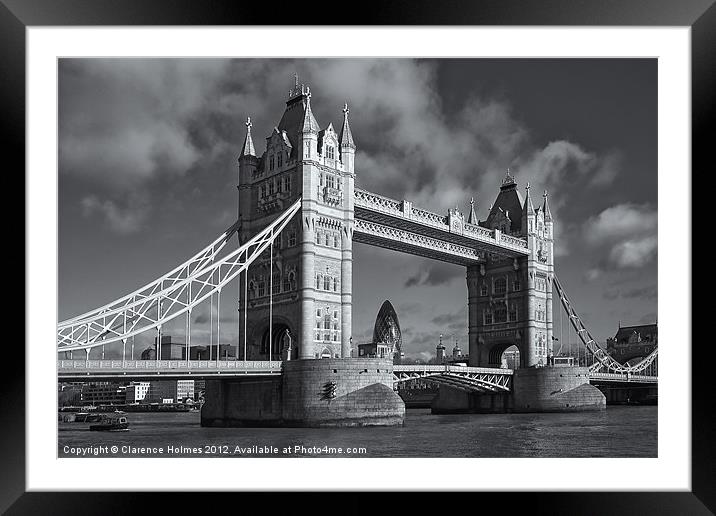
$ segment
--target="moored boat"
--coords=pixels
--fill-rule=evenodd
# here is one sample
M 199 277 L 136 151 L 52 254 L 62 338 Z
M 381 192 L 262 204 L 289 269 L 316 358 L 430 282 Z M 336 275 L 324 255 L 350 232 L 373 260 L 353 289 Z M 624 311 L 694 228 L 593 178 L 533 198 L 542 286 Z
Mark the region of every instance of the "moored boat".
M 129 431 L 129 424 L 127 418 L 123 416 L 115 417 L 117 416 L 110 416 L 101 421 L 100 423 L 89 426 L 89 430 L 94 431 Z

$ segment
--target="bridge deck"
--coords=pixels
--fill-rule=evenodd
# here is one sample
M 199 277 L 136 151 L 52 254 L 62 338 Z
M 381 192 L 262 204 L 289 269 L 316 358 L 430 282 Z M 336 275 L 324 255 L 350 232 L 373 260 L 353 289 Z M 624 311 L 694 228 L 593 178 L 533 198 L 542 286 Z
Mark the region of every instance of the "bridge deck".
M 169 379 L 238 376 L 267 376 L 280 375 L 282 370 L 282 362 L 278 361 L 172 360 L 58 360 L 58 380 L 77 381 L 92 379 L 151 379 L 164 378 Z M 395 377 L 403 381 L 442 374 L 469 377 L 473 379 L 484 379 L 492 377 L 511 377 L 515 372 L 511 369 L 448 365 L 394 365 L 393 370 Z M 590 373 L 590 381 L 601 383 L 658 383 L 658 377 L 634 374 L 602 373 Z M 492 379 L 507 387 L 507 382 Z

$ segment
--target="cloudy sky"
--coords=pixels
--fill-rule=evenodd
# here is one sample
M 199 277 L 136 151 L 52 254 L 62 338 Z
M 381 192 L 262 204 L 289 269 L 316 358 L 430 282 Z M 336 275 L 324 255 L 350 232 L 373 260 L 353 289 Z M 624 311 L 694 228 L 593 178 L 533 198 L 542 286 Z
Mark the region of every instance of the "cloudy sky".
M 458 204 L 467 213 L 471 196 L 475 196 L 478 217 L 484 220 L 508 166 L 522 189 L 528 180 L 536 194 L 547 188 L 555 220 L 556 272 L 594 337 L 601 341 L 614 334 L 618 325 L 655 321 L 657 308 L 657 60 L 613 59 L 484 59 L 450 60 L 370 59 L 290 60 L 268 59 L 62 59 L 59 68 L 59 320 L 73 316 L 130 292 L 184 261 L 231 224 L 237 211 L 236 160 L 244 137 L 246 116 L 251 116 L 257 152 L 264 152 L 264 139 L 280 119 L 295 72 L 311 87 L 313 111 L 321 127 L 341 124 L 343 103 L 348 101 L 356 146 L 356 186 L 442 213 Z M 353 341 L 368 340 L 381 301 L 390 298 L 400 317 L 407 356 L 432 357 L 439 333 L 467 348 L 465 268 L 355 244 Z M 235 338 L 236 315 L 228 298 L 222 298 L 222 344 Z M 208 309 L 196 313 L 195 335 L 208 332 Z M 562 343 L 569 341 L 565 317 Z M 555 314 L 557 337 L 560 322 Z

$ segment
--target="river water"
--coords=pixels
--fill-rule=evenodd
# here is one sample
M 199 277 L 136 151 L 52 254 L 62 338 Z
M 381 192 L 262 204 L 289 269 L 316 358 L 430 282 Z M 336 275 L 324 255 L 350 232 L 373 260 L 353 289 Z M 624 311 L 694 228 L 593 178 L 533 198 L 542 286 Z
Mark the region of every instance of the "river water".
M 58 457 L 125 457 L 135 456 L 152 457 L 308 457 L 312 456 L 371 457 L 657 457 L 657 406 L 609 406 L 606 411 L 597 412 L 542 414 L 482 414 L 432 415 L 429 409 L 407 409 L 404 426 L 327 429 L 315 428 L 202 428 L 198 411 L 182 413 L 127 413 L 131 430 L 124 432 L 97 432 L 88 430 L 89 423 L 58 423 Z

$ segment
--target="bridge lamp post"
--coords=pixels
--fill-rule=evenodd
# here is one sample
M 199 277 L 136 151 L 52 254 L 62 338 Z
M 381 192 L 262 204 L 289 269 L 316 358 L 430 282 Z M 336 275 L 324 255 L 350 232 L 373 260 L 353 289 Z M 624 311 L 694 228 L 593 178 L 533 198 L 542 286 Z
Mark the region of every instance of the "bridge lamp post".
M 244 336 L 243 334 L 244 340 L 244 361 L 246 366 L 247 356 L 247 308 L 248 286 L 248 265 L 245 271 L 245 278 L 244 301 Z
M 186 352 L 187 370 L 189 369 L 190 359 L 190 353 L 191 331 L 191 315 L 192 311 L 191 302 L 191 282 L 189 282 L 187 294 L 187 301 L 188 308 L 187 312 L 186 333 L 185 338 L 186 348 Z
M 273 229 L 271 233 L 270 250 L 270 269 L 269 267 L 270 276 L 269 295 L 270 299 L 269 310 L 269 333 L 268 337 L 269 357 L 269 363 L 272 358 L 272 327 L 273 315 L 272 306 L 273 284 L 273 274 L 272 270 L 273 262 L 273 248 L 274 236 Z
M 221 291 L 222 290 L 220 285 L 221 281 L 221 273 L 219 267 L 218 274 L 218 279 L 217 304 L 217 347 L 216 356 L 217 366 L 218 368 L 218 363 L 220 359 L 220 319 L 221 315 L 220 311 Z
M 233 362 L 239 361 L 239 337 L 241 334 L 241 271 L 236 276 L 236 357 Z
M 209 353 L 209 361 L 213 360 L 212 359 L 213 335 L 213 298 L 214 296 L 213 292 L 210 295 L 210 330 Z M 212 270 L 211 277 L 211 283 L 213 283 L 214 277 L 214 270 Z M 213 257 L 212 259 L 212 265 L 213 263 Z

